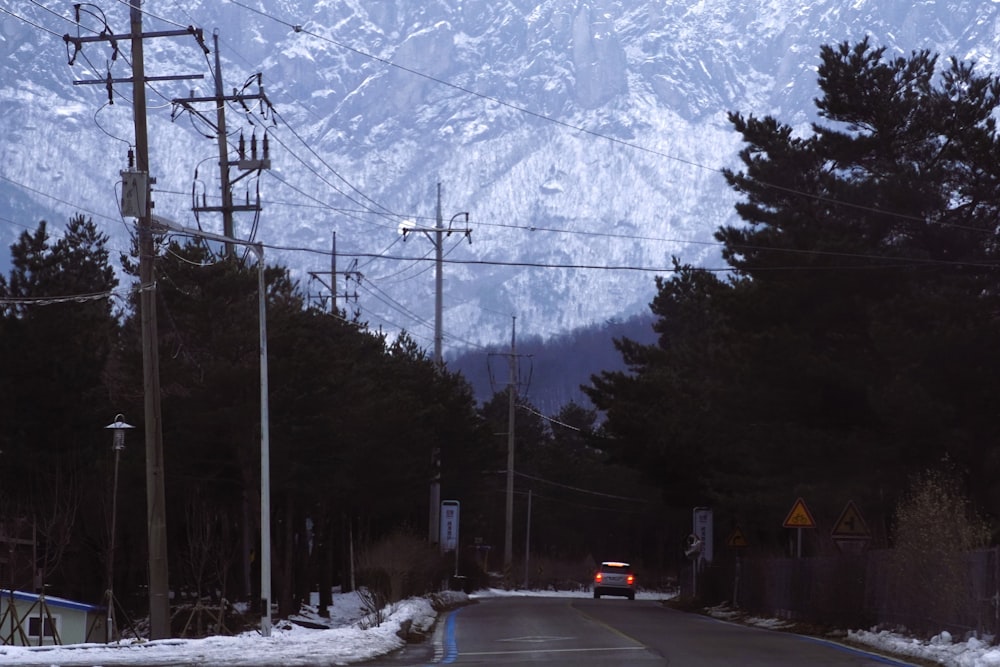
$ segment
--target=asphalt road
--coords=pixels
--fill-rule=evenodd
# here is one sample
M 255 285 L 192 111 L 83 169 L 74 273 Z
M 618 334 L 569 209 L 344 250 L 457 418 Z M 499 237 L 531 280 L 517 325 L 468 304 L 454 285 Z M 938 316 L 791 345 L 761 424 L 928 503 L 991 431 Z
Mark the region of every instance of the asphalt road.
M 614 667 L 663 665 L 689 667 L 803 667 L 854 667 L 907 664 L 813 638 L 733 624 L 670 609 L 657 602 L 611 598 L 602 599 L 517 597 L 485 599 L 447 614 L 440 619 L 432 642 L 410 647 L 393 656 L 369 664 L 380 665 L 429 665 L 433 664 L 568 667 Z

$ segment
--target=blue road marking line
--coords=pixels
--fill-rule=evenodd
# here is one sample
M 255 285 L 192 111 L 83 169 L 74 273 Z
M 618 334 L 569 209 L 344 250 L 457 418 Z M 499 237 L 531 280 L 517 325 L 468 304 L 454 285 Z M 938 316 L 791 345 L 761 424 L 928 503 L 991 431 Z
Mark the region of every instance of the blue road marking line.
M 443 640 L 443 656 L 437 654 L 437 650 L 435 650 L 435 657 L 433 662 L 429 665 L 423 667 L 432 667 L 437 664 L 450 664 L 456 661 L 458 657 L 458 649 L 455 635 L 456 615 L 465 607 L 461 607 L 449 614 L 445 624 L 445 628 Z
M 446 625 L 444 643 L 445 641 L 445 648 L 444 657 L 442 661 L 443 664 L 450 664 L 456 661 L 458 656 L 458 649 L 455 636 L 456 616 L 464 607 L 462 607 L 450 614 L 447 620 Z
M 864 657 L 878 663 L 889 665 L 896 667 L 913 667 L 913 663 L 906 662 L 859 648 L 852 647 L 838 642 L 810 636 L 806 635 L 797 635 L 800 639 L 816 643 L 821 643 L 847 653 Z

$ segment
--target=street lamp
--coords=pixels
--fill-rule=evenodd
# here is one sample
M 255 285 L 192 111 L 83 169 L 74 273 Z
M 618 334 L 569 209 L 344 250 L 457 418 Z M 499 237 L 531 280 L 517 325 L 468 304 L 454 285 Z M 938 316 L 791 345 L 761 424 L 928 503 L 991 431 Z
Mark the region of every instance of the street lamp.
M 258 270 L 259 318 L 261 456 L 261 515 L 260 519 L 261 561 L 261 634 L 265 637 L 271 636 L 271 547 L 270 524 L 270 490 L 268 384 L 266 319 L 266 294 L 264 252 L 262 244 L 186 227 L 154 213 L 151 217 L 153 231 L 177 233 L 196 238 L 203 238 L 229 244 L 243 245 L 253 251 L 257 259 Z
M 113 591 L 114 583 L 113 577 L 116 527 L 116 514 L 119 462 L 120 455 L 124 448 L 125 431 L 135 427 L 123 421 L 123 415 L 117 414 L 113 423 L 109 424 L 104 428 L 113 430 L 114 467 L 112 493 L 112 503 L 108 551 L 106 567 L 107 573 L 107 589 L 105 594 L 107 607 L 106 628 L 106 643 L 110 643 L 113 639 L 115 622 L 114 611 L 115 599 Z

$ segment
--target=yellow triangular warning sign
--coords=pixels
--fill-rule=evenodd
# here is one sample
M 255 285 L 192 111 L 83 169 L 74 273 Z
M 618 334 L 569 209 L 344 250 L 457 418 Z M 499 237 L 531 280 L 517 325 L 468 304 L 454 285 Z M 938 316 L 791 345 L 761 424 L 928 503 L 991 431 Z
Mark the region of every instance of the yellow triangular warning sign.
M 749 546 L 746 538 L 742 530 L 738 527 L 736 527 L 727 540 L 727 546 L 731 548 L 745 548 Z
M 815 527 L 815 522 L 811 514 L 805 504 L 802 498 L 798 498 L 783 523 L 783 527 L 790 528 L 811 528 Z
M 847 505 L 836 522 L 832 531 L 832 536 L 836 538 L 857 539 L 866 539 L 870 538 L 870 532 L 860 512 L 853 502 L 849 501 Z

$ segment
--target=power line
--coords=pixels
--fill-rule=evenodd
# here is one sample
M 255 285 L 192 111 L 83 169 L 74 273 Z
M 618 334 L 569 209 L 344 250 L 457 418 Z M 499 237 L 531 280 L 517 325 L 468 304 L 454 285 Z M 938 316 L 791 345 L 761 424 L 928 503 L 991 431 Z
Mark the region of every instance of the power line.
M 359 287 L 384 304 L 397 311 L 407 316 L 417 323 L 429 328 L 433 329 L 434 325 L 410 310 L 391 297 L 383 290 L 372 284 L 371 287 L 376 291 L 374 292 L 368 289 L 367 283 L 360 283 Z
M 0 297 L 0 304 L 9 305 L 35 305 L 42 306 L 65 303 L 83 303 L 87 302 L 107 299 L 113 296 L 121 297 L 122 295 L 114 291 L 104 292 L 42 297 Z
M 385 217 L 389 215 L 397 215 L 390 212 L 379 204 L 362 193 L 360 195 L 384 209 L 386 213 L 380 212 L 367 207 L 329 181 L 300 157 L 277 136 L 273 139 L 278 142 L 289 154 L 324 183 L 356 205 L 361 206 L 366 212 L 373 213 Z M 361 192 L 352 185 L 317 155 L 310 147 L 312 154 L 333 173 L 356 192 Z M 273 175 L 278 181 L 315 201 L 323 203 L 319 199 L 302 191 L 297 187 L 292 185 L 278 175 Z M 294 136 L 301 142 L 308 147 L 307 143 L 289 127 Z M 360 221 L 375 224 L 363 219 L 356 218 Z
M 881 261 L 877 264 L 848 266 L 841 265 L 826 266 L 791 265 L 776 267 L 764 267 L 759 270 L 853 270 L 891 268 L 911 268 L 915 266 L 967 266 L 985 268 L 997 268 L 1000 264 L 915 258 L 889 257 L 874 255 L 852 255 L 844 253 L 824 253 L 820 251 L 814 251 L 773 248 L 755 248 L 768 250 L 794 252 L 802 254 L 831 254 L 839 256 Z M 564 264 L 522 261 L 446 259 L 444 263 L 464 265 L 504 266 L 511 267 L 578 270 L 625 271 L 657 273 L 675 273 L 675 267 L 660 267 L 629 265 L 605 265 L 568 263 Z M 351 257 L 376 257 L 382 259 L 401 261 L 433 261 L 433 258 L 377 255 L 366 253 L 338 253 L 338 256 Z M 700 270 L 723 273 L 736 271 L 736 267 L 723 267 L 719 268 L 699 267 Z M 276 247 L 276 249 L 295 250 L 295 248 Z M 303 248 L 297 248 L 304 251 L 319 252 Z
M 551 423 L 576 432 L 584 432 L 581 428 L 570 425 L 542 413 L 536 410 L 527 404 L 521 403 L 517 406 L 530 413 Z
M 78 27 L 83 27 L 82 25 L 72 19 L 68 18 L 49 8 L 42 4 L 36 0 L 30 0 L 31 3 L 51 14 L 72 24 Z M 53 32 L 52 34 L 57 34 Z
M 80 211 L 82 211 L 94 216 L 115 222 L 119 222 L 119 219 L 87 209 L 83 207 L 27 185 L 11 178 L 0 173 L 0 180 L 8 182 L 18 187 L 68 206 L 75 208 Z
M 0 11 L 35 28 L 51 34 L 60 39 L 62 39 L 63 36 L 43 26 L 33 22 L 17 14 L 10 10 L 0 7 Z
M 158 15 L 154 14 L 147 10 L 140 7 L 139 10 L 143 15 L 150 17 L 182 29 L 187 29 L 193 27 L 192 25 L 184 25 Z M 132 6 L 129 0 L 117 0 L 118 3 L 132 10 Z
M 553 486 L 577 492 L 595 496 L 640 503 L 648 503 L 650 500 L 639 498 L 622 496 L 600 492 L 555 482 L 539 477 L 516 471 L 514 475 Z
M 370 209 L 337 188 L 334 188 L 354 203 L 373 212 L 382 215 L 399 216 L 384 206 L 367 195 L 351 183 L 331 166 L 313 149 L 311 145 L 302 138 L 279 113 L 275 109 L 274 113 L 276 118 L 280 119 L 293 135 L 306 147 L 308 151 L 348 187 L 359 195 L 364 199 L 385 212 L 381 213 Z M 329 182 L 324 179 L 324 182 L 333 187 Z

